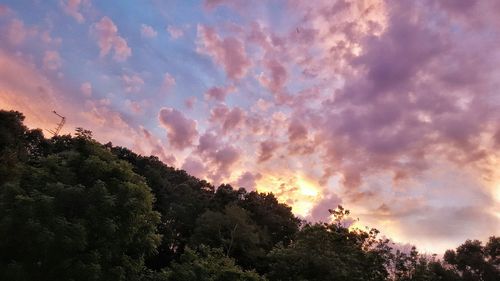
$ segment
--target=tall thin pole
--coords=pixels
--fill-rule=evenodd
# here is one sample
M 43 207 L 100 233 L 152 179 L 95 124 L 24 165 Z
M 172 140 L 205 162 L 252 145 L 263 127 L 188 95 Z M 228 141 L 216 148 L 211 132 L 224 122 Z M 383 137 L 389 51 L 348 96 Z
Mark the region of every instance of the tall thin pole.
M 46 130 L 49 132 L 54 136 L 57 136 L 64 125 L 66 121 L 66 118 L 63 116 L 59 114 L 54 110 L 53 113 L 59 117 L 61 118 L 60 122 L 58 123 L 56 128 L 53 130 Z

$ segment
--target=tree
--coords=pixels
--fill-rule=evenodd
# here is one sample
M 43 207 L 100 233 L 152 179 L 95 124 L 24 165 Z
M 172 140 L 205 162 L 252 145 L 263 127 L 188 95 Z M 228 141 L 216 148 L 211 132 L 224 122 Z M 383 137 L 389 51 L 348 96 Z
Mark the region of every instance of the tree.
M 500 267 L 500 237 L 491 236 L 484 249 L 486 259 L 488 263 L 492 265 L 498 267 L 496 268 Z
M 0 280 L 113 280 L 167 281 L 208 280 L 212 281 L 245 280 L 281 280 L 320 281 L 324 280 L 423 281 L 485 281 L 500 280 L 500 237 L 491 237 L 484 247 L 480 241 L 467 240 L 455 250 L 446 251 L 443 262 L 419 253 L 414 246 L 410 252 L 393 251 L 388 245 L 389 239 L 377 239 L 378 230 L 349 229 L 344 222 L 351 213 L 340 206 L 329 213 L 335 218 L 331 223 L 306 223 L 294 216 L 290 207 L 282 203 L 271 193 L 248 192 L 242 188 L 236 190 L 225 183 L 216 189 L 209 183 L 191 176 L 184 171 L 167 166 L 154 156 L 141 156 L 125 148 L 115 147 L 110 143 L 103 146 L 93 139 L 91 131 L 78 127 L 75 136 L 65 135 L 45 139 L 41 130 L 30 130 L 23 124 L 24 116 L 17 111 L 0 111 L 0 238 Z
M 22 127 L 12 138 L 14 143 L 17 138 L 22 145 L 19 155 L 28 152 L 28 157 L 18 156 L 18 171 L 0 185 L 0 258 L 0 280 L 133 280 L 138 278 L 143 269 L 144 258 L 154 252 L 160 238 L 156 231 L 156 225 L 159 221 L 159 215 L 152 210 L 153 197 L 143 178 L 134 173 L 128 163 L 119 160 L 103 147 L 93 140 L 79 136 L 75 138 L 65 136 L 52 139 L 47 155 L 37 155 L 36 161 L 32 159 L 34 148 L 31 142 L 22 140 L 31 133 Z M 11 119 L 17 122 L 23 118 L 18 117 Z M 19 127 L 18 123 L 10 126 Z
M 178 262 L 173 263 L 171 267 L 164 273 L 165 281 L 222 281 L 254 281 L 265 280 L 253 271 L 245 271 L 235 264 L 234 260 L 226 256 L 222 249 L 212 249 L 202 245 L 197 252 L 189 248 L 188 247 Z
M 455 250 L 447 250 L 444 256 L 445 261 L 454 267 L 460 273 L 464 280 L 471 281 L 481 280 L 482 281 L 489 281 L 500 280 L 500 270 L 498 266 L 498 246 L 499 242 L 497 237 L 491 237 L 485 248 L 479 240 L 467 240 Z
M 226 256 L 235 258 L 236 262 L 246 268 L 252 268 L 259 260 L 265 256 L 265 252 L 261 245 L 266 242 L 267 238 L 264 233 L 251 219 L 249 213 L 245 210 L 235 205 L 227 205 L 222 212 L 210 211 L 206 211 L 196 222 L 197 226 L 190 240 L 190 246 L 194 248 L 200 245 L 207 245 L 214 248 L 221 248 Z
M 336 215 L 335 223 L 325 223 L 307 224 L 300 230 L 296 237 L 288 247 L 282 246 L 277 247 L 270 253 L 271 269 L 267 276 L 271 280 L 293 281 L 298 280 L 320 281 L 327 280 L 385 280 L 388 275 L 385 265 L 386 261 L 386 255 L 389 250 L 385 241 L 376 240 L 377 230 L 366 232 L 358 230 L 350 230 L 342 225 L 341 220 L 349 212 L 339 207 L 336 211 L 332 210 L 332 214 Z
M 266 247 L 266 251 L 270 251 L 277 243 L 282 243 L 286 246 L 290 243 L 295 235 L 299 230 L 301 221 L 292 212 L 291 207 L 283 203 L 279 203 L 277 198 L 271 193 L 259 193 L 255 191 L 243 194 L 243 199 L 238 202 L 239 206 L 250 212 L 251 218 L 262 228 L 267 232 L 270 239 L 269 243 Z
M 259 234 L 258 252 L 251 253 L 245 258 L 236 257 L 236 263 L 255 268 L 260 272 L 266 271 L 267 263 L 264 255 L 271 250 L 276 243 L 288 244 L 299 228 L 300 220 L 294 216 L 289 206 L 278 202 L 277 198 L 272 194 L 266 194 L 254 192 L 247 193 L 243 188 L 236 190 L 229 185 L 221 185 L 215 191 L 213 186 L 205 181 L 197 179 L 189 175 L 185 171 L 177 170 L 162 163 L 157 157 L 151 156 L 147 157 L 138 155 L 125 148 L 114 147 L 109 143 L 105 145 L 119 158 L 132 164 L 134 171 L 145 178 L 147 183 L 151 188 L 156 198 L 154 209 L 160 213 L 162 221 L 158 229 L 163 238 L 157 254 L 147 260 L 147 265 L 151 268 L 158 270 L 167 266 L 182 254 L 185 246 L 190 241 L 192 247 L 197 247 L 191 238 L 195 231 L 200 231 L 199 218 L 208 211 L 219 213 L 224 213 L 227 206 L 233 205 L 245 210 L 252 223 Z M 222 244 L 212 243 L 212 247 L 222 247 Z M 256 254 L 262 258 L 248 258 Z M 250 260 L 254 262 L 250 265 Z
M 152 256 L 146 260 L 147 266 L 153 269 L 158 270 L 167 266 L 174 260 L 179 258 L 190 238 L 196 226 L 196 221 L 201 214 L 208 210 L 210 202 L 214 194 L 214 187 L 204 180 L 200 180 L 188 174 L 184 171 L 170 167 L 161 162 L 157 157 L 151 156 L 147 157 L 138 155 L 125 148 L 119 147 L 114 147 L 109 142 L 106 146 L 115 155 L 120 159 L 124 160 L 132 164 L 134 171 L 145 178 L 146 182 L 151 189 L 156 199 L 154 203 L 154 210 L 161 214 L 161 222 L 158 229 L 162 236 L 162 240 L 156 255 Z
M 431 257 L 419 254 L 415 247 L 412 247 L 409 253 L 402 252 L 398 249 L 393 257 L 392 265 L 395 270 L 393 276 L 393 280 L 398 281 L 435 281 L 439 280 L 444 281 L 457 281 L 461 280 L 459 274 L 455 271 L 448 268 L 439 260 L 437 260 L 435 255 L 431 256 Z
M 0 110 L 0 164 L 0 185 L 14 178 L 19 176 L 21 163 L 36 160 L 38 157 L 43 156 L 48 148 L 48 142 L 44 138 L 41 130 L 29 130 L 23 123 L 25 118 L 20 112 L 14 111 L 8 111 Z

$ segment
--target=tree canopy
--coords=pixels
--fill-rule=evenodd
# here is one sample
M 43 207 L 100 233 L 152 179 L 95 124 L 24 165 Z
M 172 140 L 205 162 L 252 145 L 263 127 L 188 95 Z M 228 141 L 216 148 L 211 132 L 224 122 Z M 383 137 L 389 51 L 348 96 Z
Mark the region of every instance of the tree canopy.
M 145 256 L 154 254 L 161 238 L 156 229 L 160 216 L 152 209 L 154 198 L 143 178 L 134 173 L 130 164 L 121 160 L 85 134 L 79 134 L 74 138 L 66 136 L 53 138 L 47 144 L 40 140 L 40 132 L 27 130 L 21 123 L 21 114 L 1 112 L 1 116 L 11 121 L 0 129 L 2 144 L 1 150 L 10 153 L 9 159 L 16 172 L 10 173 L 0 189 L 0 274 L 3 280 L 127 280 L 140 276 Z M 42 142 L 44 147 L 35 147 Z
M 416 247 L 405 253 L 393 248 L 389 240 L 380 238 L 376 229 L 364 230 L 346 227 L 344 222 L 350 212 L 340 206 L 332 206 L 330 213 L 334 219 L 330 222 L 307 223 L 294 215 L 290 207 L 282 203 L 271 193 L 250 192 L 224 184 L 216 187 L 185 172 L 166 165 L 156 157 L 139 155 L 125 148 L 97 142 L 89 130 L 78 128 L 74 136 L 66 135 L 46 139 L 40 130 L 30 130 L 23 124 L 24 116 L 17 111 L 0 111 L 0 280 L 112 280 L 171 281 L 207 280 L 213 281 L 246 280 L 294 281 L 353 280 L 434 281 L 487 281 L 500 280 L 500 237 L 492 236 L 485 244 L 477 240 L 468 240 L 455 249 L 446 252 L 443 260 L 418 253 Z

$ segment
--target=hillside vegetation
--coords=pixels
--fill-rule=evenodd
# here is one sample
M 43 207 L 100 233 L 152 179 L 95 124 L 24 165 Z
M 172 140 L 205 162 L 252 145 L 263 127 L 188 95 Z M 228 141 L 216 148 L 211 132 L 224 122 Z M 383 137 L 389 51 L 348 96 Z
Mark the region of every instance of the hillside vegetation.
M 290 207 L 282 203 L 272 194 L 236 189 L 227 184 L 216 187 L 185 172 L 166 165 L 153 156 L 140 156 L 126 148 L 97 143 L 89 130 L 77 129 L 75 136 L 64 135 L 46 139 L 40 130 L 31 130 L 23 125 L 24 115 L 13 111 L 0 111 L 0 280 L 100 280 L 189 281 L 318 280 L 399 280 L 471 280 L 500 281 L 500 237 L 492 237 L 485 242 L 467 240 L 456 249 L 447 251 L 443 260 L 419 254 L 414 247 L 409 253 L 393 249 L 390 240 L 379 238 L 377 230 L 347 229 L 342 222 L 349 212 L 340 206 L 329 210 L 335 219 L 329 223 L 313 223 L 302 221 L 293 214 Z

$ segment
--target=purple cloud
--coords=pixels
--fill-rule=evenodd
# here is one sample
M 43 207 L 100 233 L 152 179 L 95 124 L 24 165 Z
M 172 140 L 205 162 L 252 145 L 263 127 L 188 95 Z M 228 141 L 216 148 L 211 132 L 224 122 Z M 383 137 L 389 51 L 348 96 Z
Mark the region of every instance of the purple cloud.
M 193 145 L 193 143 L 198 135 L 197 126 L 195 121 L 186 117 L 183 113 L 175 109 L 171 108 L 162 108 L 159 113 L 158 118 L 161 124 L 167 131 L 167 135 L 170 145 L 177 149 L 184 149 Z

